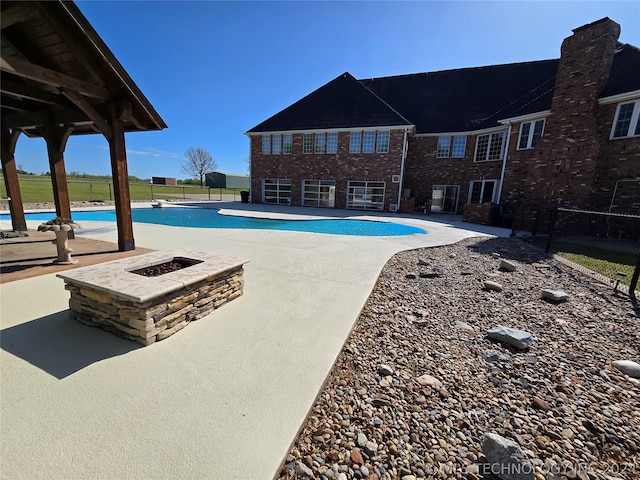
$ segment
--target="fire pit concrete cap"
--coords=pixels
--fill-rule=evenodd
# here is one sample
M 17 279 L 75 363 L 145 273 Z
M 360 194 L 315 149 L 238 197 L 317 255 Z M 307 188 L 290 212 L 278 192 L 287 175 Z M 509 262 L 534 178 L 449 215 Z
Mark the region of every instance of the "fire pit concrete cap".
M 114 296 L 142 303 L 157 297 L 180 289 L 184 287 L 239 267 L 245 264 L 248 260 L 219 254 L 188 250 L 170 250 L 154 252 L 134 257 L 76 269 L 57 274 L 57 277 L 74 284 L 104 291 Z M 156 277 L 147 277 L 133 273 L 131 271 L 170 261 L 175 257 L 180 257 L 200 261 L 200 263 Z

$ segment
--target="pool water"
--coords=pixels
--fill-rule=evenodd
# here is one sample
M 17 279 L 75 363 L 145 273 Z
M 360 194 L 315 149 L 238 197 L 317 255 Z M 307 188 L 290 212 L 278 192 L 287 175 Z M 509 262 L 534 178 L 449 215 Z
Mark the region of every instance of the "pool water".
M 144 208 L 132 210 L 132 217 L 134 222 L 182 227 L 215 228 L 251 229 L 264 230 L 280 230 L 343 235 L 366 236 L 398 236 L 416 234 L 426 234 L 425 230 L 415 227 L 397 223 L 366 220 L 337 219 L 303 220 L 291 220 L 269 219 L 221 215 L 216 209 L 186 208 L 174 207 L 170 208 Z M 72 212 L 73 220 L 80 223 L 84 221 L 95 221 L 116 222 L 115 210 Z M 48 221 L 56 215 L 52 213 L 26 213 L 26 220 L 37 220 Z M 10 220 L 10 216 L 2 213 L 0 220 Z

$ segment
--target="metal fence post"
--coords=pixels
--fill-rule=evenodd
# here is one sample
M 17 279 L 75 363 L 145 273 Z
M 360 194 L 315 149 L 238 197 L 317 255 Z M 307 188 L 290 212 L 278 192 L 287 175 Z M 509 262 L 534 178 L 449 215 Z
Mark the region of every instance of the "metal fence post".
M 549 235 L 546 246 L 545 251 L 545 253 L 548 253 L 550 249 L 554 230 L 557 212 L 557 209 L 553 209 L 551 213 L 549 231 Z
M 541 213 L 541 209 L 538 208 L 536 211 L 536 214 L 532 231 L 532 237 L 534 237 L 536 236 L 538 227 L 539 219 Z
M 640 254 L 639 252 L 637 259 L 636 265 L 635 268 L 629 287 L 629 295 L 633 298 L 635 299 L 635 292 L 640 275 Z

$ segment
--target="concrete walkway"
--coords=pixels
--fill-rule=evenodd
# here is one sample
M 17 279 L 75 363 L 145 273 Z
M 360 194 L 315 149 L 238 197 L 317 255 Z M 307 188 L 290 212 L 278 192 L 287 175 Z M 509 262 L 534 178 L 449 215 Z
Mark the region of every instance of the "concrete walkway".
M 0 478 L 13 479 L 270 479 L 276 474 L 388 258 L 400 250 L 443 245 L 478 235 L 509 235 L 507 230 L 459 223 L 459 217 L 383 215 L 375 218 L 418 226 L 427 230 L 429 234 L 400 237 L 359 237 L 271 231 L 181 228 L 134 224 L 136 246 L 157 250 L 183 248 L 227 254 L 250 259 L 245 268 L 245 294 L 167 339 L 146 348 L 68 319 L 68 295 L 61 280 L 50 274 L 0 285 L 1 353 L 1 435 Z M 326 217 L 328 211 L 235 204 L 224 205 L 227 213 L 278 216 L 278 212 Z M 85 221 L 78 236 L 116 242 L 115 226 Z M 332 212 L 331 216 L 367 218 L 359 212 Z

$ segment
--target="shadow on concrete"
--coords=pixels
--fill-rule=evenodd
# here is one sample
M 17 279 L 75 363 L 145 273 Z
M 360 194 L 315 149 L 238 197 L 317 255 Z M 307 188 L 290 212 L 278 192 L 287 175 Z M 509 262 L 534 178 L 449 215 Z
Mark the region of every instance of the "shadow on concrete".
M 97 362 L 124 354 L 142 347 L 134 342 L 123 339 L 97 328 L 82 325 L 69 317 L 69 309 L 2 330 L 0 334 L 0 348 L 44 371 L 58 379 L 63 379 Z

